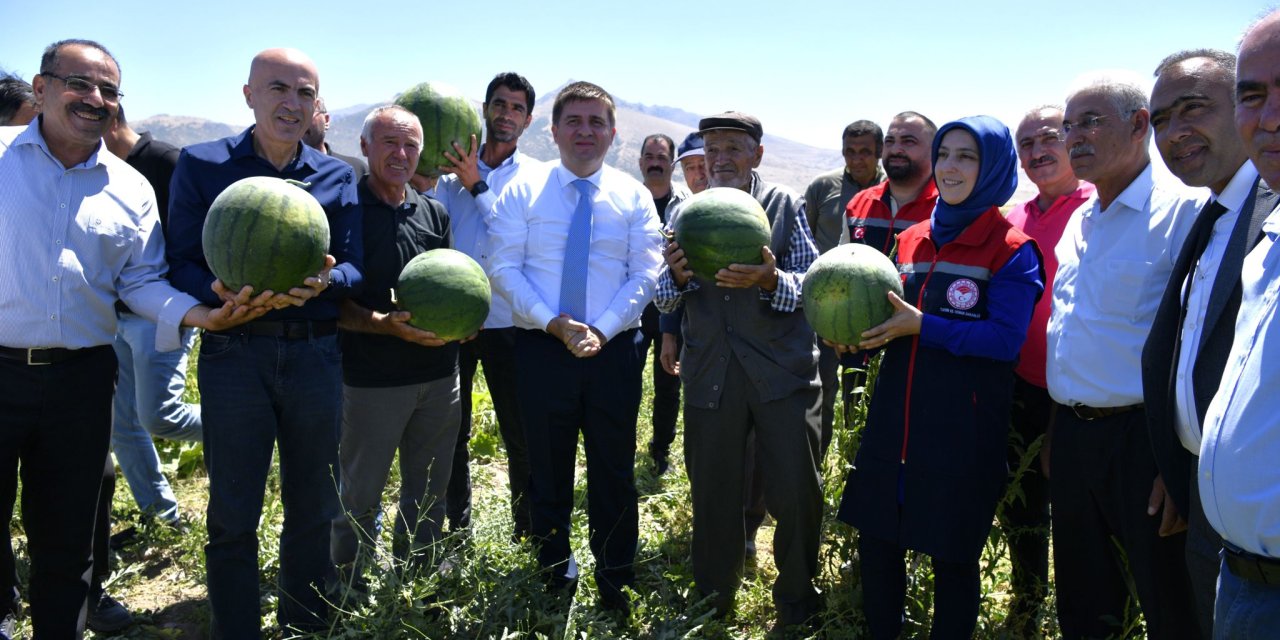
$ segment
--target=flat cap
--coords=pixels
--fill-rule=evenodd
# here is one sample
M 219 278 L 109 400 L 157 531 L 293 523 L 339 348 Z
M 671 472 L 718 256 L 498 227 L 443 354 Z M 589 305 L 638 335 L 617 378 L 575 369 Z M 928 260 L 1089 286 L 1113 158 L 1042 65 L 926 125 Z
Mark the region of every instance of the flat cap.
M 750 115 L 734 111 L 729 111 L 723 113 L 703 118 L 699 124 L 699 132 L 703 133 L 713 130 L 735 130 L 744 132 L 751 136 L 758 144 L 762 140 L 763 130 L 758 119 Z

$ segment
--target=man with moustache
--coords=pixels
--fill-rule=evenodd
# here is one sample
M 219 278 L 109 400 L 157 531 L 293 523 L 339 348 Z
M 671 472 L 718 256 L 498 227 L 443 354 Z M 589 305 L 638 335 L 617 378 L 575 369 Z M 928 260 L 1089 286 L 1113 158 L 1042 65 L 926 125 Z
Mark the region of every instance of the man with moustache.
M 859 191 L 848 203 L 846 209 L 849 241 L 871 245 L 892 258 L 897 234 L 911 225 L 929 218 L 938 197 L 936 185 L 932 179 L 932 168 L 930 156 L 932 141 L 937 129 L 936 125 L 926 117 L 914 111 L 906 111 L 896 115 L 892 120 L 884 137 L 882 159 L 886 181 Z
M 1018 471 L 1016 491 L 1021 496 L 1005 502 L 999 515 L 1009 543 L 1014 597 L 1009 609 L 1009 627 L 1028 637 L 1038 634 L 1040 611 L 1047 593 L 1050 515 L 1049 508 L 1048 461 L 1049 444 L 1045 435 L 1052 418 L 1053 403 L 1046 388 L 1046 329 L 1051 309 L 1051 296 L 1041 296 L 1036 304 L 1016 369 L 1014 400 L 1011 412 L 1011 440 L 1007 460 L 1011 471 Z M 1063 111 L 1060 106 L 1045 105 L 1026 112 L 1014 135 L 1022 170 L 1038 189 L 1037 196 L 1012 208 L 1007 217 L 1009 222 L 1035 239 L 1042 252 L 1047 291 L 1051 289 L 1057 262 L 1054 250 L 1072 213 L 1094 193 L 1093 186 L 1078 179 L 1071 168 L 1062 130 Z M 1038 438 L 1042 441 L 1039 461 L 1032 460 L 1022 469 L 1026 452 Z
M 747 482 L 744 461 L 750 436 L 754 437 L 765 482 L 765 503 L 777 522 L 773 544 L 778 576 L 772 589 L 780 627 L 806 623 L 818 611 L 819 601 L 812 582 L 816 575 L 822 505 L 818 459 L 819 454 L 821 393 L 816 338 L 802 315 L 801 278 L 818 254 L 806 222 L 804 201 L 788 188 L 764 182 L 755 170 L 763 156 L 761 123 L 751 115 L 730 111 L 700 120 L 712 187 L 738 188 L 752 195 L 766 211 L 772 227 L 770 245 L 761 248 L 762 265 L 735 264 L 719 271 L 712 281 L 694 277 L 678 244 L 669 242 L 656 300 L 659 310 L 668 313 L 683 305 L 681 374 L 685 387 L 685 455 L 691 486 L 694 519 L 692 557 L 695 582 L 701 595 L 710 596 L 717 616 L 731 613 L 744 561 L 745 530 L 741 505 L 730 497 L 742 495 Z
M 331 123 L 331 119 L 322 97 L 316 97 L 316 108 L 309 126 L 304 134 L 303 142 L 307 145 L 322 153 L 341 160 L 351 166 L 357 177 L 362 177 L 368 173 L 368 168 L 364 160 L 358 158 L 337 153 L 332 150 L 331 146 L 325 139 Z
M 520 173 L 499 198 L 490 228 L 493 240 L 492 278 L 498 292 L 510 300 L 518 332 L 515 347 L 521 417 L 526 431 L 531 472 L 532 532 L 538 543 L 538 563 L 551 574 L 550 587 L 571 589 L 577 574 L 569 539 L 574 498 L 574 473 L 578 434 L 582 432 L 587 464 L 587 495 L 591 548 L 596 560 L 595 577 L 603 607 L 626 614 L 630 604 L 622 589 L 634 584 L 634 560 L 638 537 L 638 513 L 634 474 L 636 423 L 641 397 L 640 313 L 651 298 L 661 258 L 661 233 L 651 194 L 636 180 L 603 164 L 616 133 L 614 99 L 602 88 L 589 82 L 574 82 L 564 87 L 553 102 L 552 131 L 561 159 Z
M 444 522 L 445 502 L 459 424 L 458 345 L 437 338 L 434 333 L 410 325 L 408 312 L 398 311 L 391 294 L 405 265 L 421 253 L 451 246 L 450 218 L 443 205 L 407 187 L 421 155 L 422 131 L 418 116 L 396 105 L 375 108 L 364 120 L 360 145 L 371 169 L 358 188 L 363 213 L 364 291 L 343 301 L 340 310 L 343 381 L 340 493 L 343 512 L 332 521 L 331 554 L 347 587 L 364 584 L 363 572 L 378 538 L 377 522 L 390 466 L 398 453 L 401 479 L 393 549 L 394 556 L 412 568 L 437 565 L 442 555 L 433 552 Z
M 1064 638 L 1103 637 L 1123 633 L 1132 611 L 1129 583 L 1135 584 L 1148 635 L 1153 638 L 1199 638 L 1183 552 L 1185 535 L 1177 532 L 1177 510 L 1164 487 L 1150 443 L 1143 403 L 1140 358 L 1165 283 L 1202 201 L 1154 179 L 1146 143 L 1150 132 L 1147 97 L 1136 80 L 1098 75 L 1081 84 L 1067 99 L 1062 127 L 1075 176 L 1093 183 L 1097 190 L 1070 218 L 1056 249 L 1059 266 L 1053 284 L 1053 305 L 1047 331 L 1047 388 L 1057 405 L 1051 429 L 1051 496 L 1058 617 Z
M 486 139 L 477 150 L 475 140 L 465 149 L 457 146 L 457 155 L 447 154 L 452 163 L 429 195 L 441 202 L 449 213 L 455 248 L 474 258 L 492 277 L 492 221 L 498 196 L 523 167 L 539 163 L 516 149 L 519 139 L 531 122 L 536 91 L 526 78 L 513 72 L 500 72 L 490 81 L 482 108 L 485 120 Z M 460 425 L 453 457 L 446 511 L 452 530 L 466 529 L 471 523 L 471 479 L 468 456 L 472 422 L 471 396 L 477 366 L 481 364 L 506 452 L 515 541 L 531 535 L 531 513 L 528 499 L 529 469 L 527 446 L 518 405 L 516 367 L 514 352 L 516 330 L 510 302 L 495 291 L 486 321 L 476 339 L 460 345 L 458 354 L 460 378 Z
M 1144 396 L 1152 444 L 1168 492 L 1188 525 L 1186 556 L 1202 636 L 1211 637 L 1221 541 L 1205 519 L 1196 479 L 1202 418 L 1220 382 L 1229 353 L 1238 306 L 1239 273 L 1245 254 L 1256 244 L 1263 221 L 1275 206 L 1275 195 L 1259 182 L 1258 172 L 1249 161 L 1232 119 L 1236 56 L 1224 51 L 1204 49 L 1174 53 L 1159 64 L 1151 99 L 1153 125 L 1157 147 L 1170 171 L 1190 187 L 1209 187 L 1214 197 L 1201 213 L 1180 252 L 1143 352 Z
M 848 229 L 845 212 L 854 195 L 885 180 L 885 176 L 878 163 L 883 151 L 884 133 L 876 123 L 866 120 L 860 120 L 847 125 L 842 134 L 842 152 L 846 166 L 818 176 L 810 184 L 804 194 L 808 222 L 820 255 L 848 239 Z M 841 359 L 834 350 L 824 344 L 819 344 L 820 356 L 819 368 L 823 389 L 821 451 L 823 458 L 833 436 L 834 408 L 840 383 L 837 374 Z M 846 409 L 852 400 L 852 389 L 860 385 L 860 380 L 854 375 L 844 381 Z
M 198 326 L 211 331 L 224 330 L 262 314 L 265 309 L 251 307 L 247 291 L 202 305 L 165 282 L 164 242 L 152 188 L 141 174 L 110 153 L 101 140 L 117 111 L 121 97 L 119 64 L 101 44 L 88 40 L 63 40 L 46 47 L 32 85 L 40 116 L 28 126 L 0 129 L 0 252 L 0 266 L 9 274 L 36 274 L 40 277 L 9 277 L 0 282 L 0 418 L 0 512 L 12 514 L 20 468 L 23 488 L 22 514 L 31 562 L 28 593 L 35 638 L 79 638 L 84 632 L 95 514 L 111 430 L 111 405 L 117 361 L 111 346 L 118 326 L 114 303 L 122 299 L 134 312 L 155 322 L 155 349 L 172 350 L 181 346 L 179 326 Z M 17 584 L 7 524 L 0 558 L 0 637 L 11 637 L 17 609 Z M 253 304 L 270 304 L 270 298 L 260 296 Z
M 278 441 L 282 500 L 285 514 L 280 543 L 278 618 L 281 627 L 302 631 L 323 629 L 328 610 L 321 591 L 331 581 L 330 522 L 341 513 L 333 479 L 336 475 L 342 385 L 341 356 L 336 334 L 339 303 L 361 289 L 362 233 L 355 175 L 350 166 L 301 143 L 320 89 L 315 62 L 298 50 L 270 48 L 254 56 L 243 92 L 256 123 L 238 135 L 187 147 L 181 154 L 171 186 L 169 259 L 173 284 L 201 300 L 217 301 L 223 287 L 209 270 L 202 246 L 202 229 L 212 201 L 229 185 L 248 176 L 263 176 L 300 181 L 325 209 L 332 241 L 323 271 L 270 300 L 275 310 L 235 331 L 207 332 L 202 337 L 198 366 L 204 428 L 204 454 L 209 476 L 207 579 L 214 637 L 245 639 L 261 637 L 257 533 L 273 451 Z
M 1221 376 L 1221 383 L 1204 416 L 1198 479 L 1204 515 L 1224 540 L 1213 625 L 1215 638 L 1272 639 L 1280 625 L 1280 521 L 1276 509 L 1280 494 L 1280 407 L 1277 402 L 1280 325 L 1276 315 L 1280 289 L 1280 215 L 1273 210 L 1262 226 L 1262 239 L 1247 255 L 1240 270 L 1240 301 L 1229 358 Z M 1280 184 L 1280 34 L 1280 12 L 1272 12 L 1252 27 L 1241 41 L 1235 75 L 1235 126 L 1248 155 L 1266 185 Z
M 660 314 L 651 302 L 645 309 L 642 318 L 641 330 L 644 340 L 642 352 L 648 352 L 654 346 L 653 375 L 654 400 L 652 410 L 653 435 L 648 448 L 657 475 L 663 475 L 669 468 L 670 445 L 674 441 L 680 396 L 679 376 L 664 370 L 661 361 L 662 333 L 660 325 Z M 675 142 L 664 134 L 651 134 L 642 141 L 639 163 L 644 183 L 652 195 L 661 224 L 665 227 L 671 218 L 669 212 L 692 194 L 688 190 L 672 185 L 672 174 L 674 166 Z

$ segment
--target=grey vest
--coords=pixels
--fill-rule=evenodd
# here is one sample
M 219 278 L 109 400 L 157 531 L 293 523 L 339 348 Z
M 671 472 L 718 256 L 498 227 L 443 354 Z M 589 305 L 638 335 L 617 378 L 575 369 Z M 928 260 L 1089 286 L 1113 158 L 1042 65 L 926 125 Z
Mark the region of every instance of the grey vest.
M 683 296 L 685 308 L 682 324 L 684 347 L 681 356 L 681 377 L 685 386 L 686 402 L 697 407 L 715 409 L 723 402 L 739 402 L 741 397 L 722 397 L 729 357 L 737 357 L 763 402 L 777 400 L 804 388 L 819 387 L 817 339 L 800 308 L 787 313 L 774 310 L 757 287 L 746 289 L 718 288 L 712 282 L 700 281 L 698 289 Z M 780 266 L 783 262 L 803 201 L 796 193 L 783 186 L 765 183 L 754 172 L 750 191 L 768 214 L 772 229 L 770 247 Z

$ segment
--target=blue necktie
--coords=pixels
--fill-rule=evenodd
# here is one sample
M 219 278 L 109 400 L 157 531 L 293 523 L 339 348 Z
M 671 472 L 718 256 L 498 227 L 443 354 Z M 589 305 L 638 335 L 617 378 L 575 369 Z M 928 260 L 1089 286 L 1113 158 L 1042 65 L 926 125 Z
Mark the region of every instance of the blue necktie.
M 579 178 L 572 183 L 579 192 L 580 197 L 570 224 L 564 256 L 560 294 L 560 312 L 569 314 L 572 318 L 581 322 L 587 322 L 586 311 L 586 291 L 592 220 L 591 182 Z

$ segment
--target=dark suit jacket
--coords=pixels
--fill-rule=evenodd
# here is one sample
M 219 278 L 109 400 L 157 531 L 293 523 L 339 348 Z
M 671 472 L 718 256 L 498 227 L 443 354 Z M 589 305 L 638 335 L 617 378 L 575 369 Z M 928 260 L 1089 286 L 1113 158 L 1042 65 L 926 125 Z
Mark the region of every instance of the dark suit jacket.
M 1142 373 L 1147 422 L 1154 454 L 1165 485 L 1181 514 L 1188 514 L 1190 507 L 1190 475 L 1192 455 L 1181 443 L 1176 431 L 1177 412 L 1175 387 L 1178 364 L 1178 340 L 1181 329 L 1183 284 L 1191 268 L 1199 258 L 1195 253 L 1195 241 L 1202 225 L 1213 223 L 1206 219 L 1198 219 L 1180 251 L 1162 298 L 1142 354 Z M 1258 179 L 1244 204 L 1231 234 L 1227 248 L 1212 286 L 1193 372 L 1197 410 L 1201 421 L 1219 383 L 1231 346 L 1240 297 L 1240 273 L 1244 257 L 1259 240 L 1261 225 L 1276 205 L 1277 195 Z

